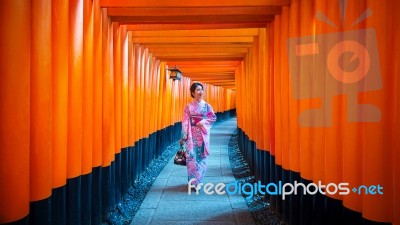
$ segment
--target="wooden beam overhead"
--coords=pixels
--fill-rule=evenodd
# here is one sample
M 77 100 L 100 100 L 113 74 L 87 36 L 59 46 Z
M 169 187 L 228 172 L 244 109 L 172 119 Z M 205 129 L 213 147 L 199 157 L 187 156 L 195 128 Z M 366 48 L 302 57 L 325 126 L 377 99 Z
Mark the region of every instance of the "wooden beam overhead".
M 213 82 L 214 83 L 219 83 L 217 82 L 216 81 L 222 81 L 226 83 L 234 83 L 235 79 L 233 78 L 222 78 L 216 77 L 212 78 L 206 77 L 202 78 L 204 77 L 194 77 L 186 76 L 186 77 L 191 79 L 194 80 L 200 80 L 204 82 L 209 83 Z M 222 82 L 218 82 L 220 83 Z
M 216 43 L 218 44 L 212 43 L 183 43 L 179 44 L 175 43 L 167 43 L 169 44 L 161 43 L 147 43 L 143 45 L 148 49 L 152 49 L 161 48 L 159 49 L 166 48 L 184 49 L 191 48 L 244 48 L 248 49 L 253 47 L 253 43 Z
M 215 57 L 194 57 L 190 58 L 184 57 L 178 58 L 180 57 L 172 58 L 158 58 L 159 60 L 168 61 L 183 61 L 181 62 L 188 61 L 195 62 L 195 61 L 199 62 L 206 61 L 242 61 L 243 59 L 243 57 L 227 57 L 225 56 L 221 57 L 217 57 L 213 56 Z
M 183 71 L 184 74 L 188 74 L 192 76 L 212 76 L 217 75 L 223 77 L 235 76 L 234 75 L 235 73 L 235 69 L 232 69 L 228 67 L 220 67 L 225 69 L 223 70 L 217 70 L 217 68 L 213 67 L 209 67 L 185 68 L 181 68 L 179 67 L 180 70 Z
M 217 0 L 219 1 L 211 0 L 192 0 L 188 1 L 176 0 L 168 0 L 164 1 L 156 0 L 134 0 L 136 1 L 128 0 L 100 0 L 100 6 L 103 7 L 129 7 L 127 8 L 134 7 L 147 7 L 145 8 L 154 7 L 156 8 L 161 7 L 221 7 L 229 7 L 267 6 L 280 6 L 289 5 L 290 0 L 251 0 L 253 1 L 245 0 Z
M 214 78 L 223 79 L 235 79 L 234 74 L 228 75 L 221 75 L 218 73 L 211 74 L 205 75 L 193 75 L 189 73 L 183 73 L 184 76 L 195 78 L 212 78 L 216 79 Z
M 159 54 L 176 53 L 187 53 L 185 54 L 192 53 L 246 53 L 248 52 L 248 48 L 233 48 L 235 47 L 227 48 L 212 47 L 208 48 L 197 47 L 187 48 L 173 48 L 166 46 L 158 48 L 146 47 L 150 50 L 148 51 L 151 52 L 155 55 Z
M 184 72 L 189 73 L 214 73 L 231 72 L 233 71 L 237 68 L 235 67 L 207 67 L 189 68 L 181 66 L 178 68 Z
M 166 62 L 169 67 L 176 65 L 179 65 L 179 67 L 218 67 L 223 66 L 221 67 L 228 66 L 236 66 L 240 65 L 241 62 L 239 61 L 204 61 L 200 62 L 180 61 L 168 61 Z
M 171 23 L 165 24 L 161 23 L 147 24 L 127 24 L 127 31 L 146 31 L 151 30 L 149 31 L 172 30 L 187 30 L 210 29 L 224 29 L 247 28 L 263 28 L 267 27 L 269 22 L 237 22 L 233 23 L 200 23 L 196 24 L 194 23 L 190 24 L 184 23 Z
M 133 37 L 132 39 L 133 43 L 145 44 L 150 43 L 166 43 L 164 44 L 173 43 L 217 43 L 215 44 L 224 43 L 252 43 L 253 41 L 253 37 L 249 37 L 245 36 L 246 37 L 189 37 L 191 38 L 183 37 Z
M 212 79 L 208 80 L 208 82 L 212 82 L 216 84 L 229 84 L 227 83 L 232 84 L 236 83 L 235 82 L 234 80 L 229 80 L 231 81 L 227 80 L 226 81 L 224 80 L 217 79 L 211 80 Z
M 228 75 L 221 75 L 217 73 L 205 75 L 204 76 L 200 75 L 193 75 L 189 73 L 184 73 L 183 76 L 195 78 L 213 79 L 217 78 L 220 79 L 233 79 L 234 81 L 234 74 L 230 75 L 226 76 Z
M 234 71 L 224 72 L 212 71 L 214 72 L 196 72 L 186 71 L 185 69 L 181 69 L 182 72 L 183 70 L 184 75 L 195 77 L 202 77 L 217 76 L 222 78 L 226 78 L 233 77 L 235 75 Z M 207 69 L 209 68 L 205 68 L 203 69 Z M 211 67 L 210 69 L 212 69 Z
M 282 10 L 280 6 L 260 6 L 226 7 L 173 7 L 164 7 L 135 7 L 127 8 L 129 7 L 115 8 L 108 8 L 107 12 L 108 16 L 114 17 L 123 16 L 151 16 L 158 15 L 167 17 L 168 16 L 196 16 L 219 15 L 280 15 Z
M 222 15 L 194 16 L 160 16 L 156 15 L 150 16 L 135 16 L 115 16 L 111 17 L 111 22 L 118 22 L 121 24 L 144 24 L 149 23 L 147 24 L 158 23 L 211 23 L 209 22 L 218 23 L 223 23 L 246 22 L 270 22 L 274 20 L 274 15 L 226 15 L 220 16 Z
M 227 83 L 225 84 L 226 83 L 221 83 L 209 82 L 198 80 L 194 80 L 192 81 L 197 81 L 210 84 L 216 86 L 224 87 L 227 86 L 234 86 L 236 85 L 232 82 Z
M 234 81 L 232 82 L 221 83 L 215 82 L 209 82 L 216 86 L 220 86 L 223 87 L 227 86 L 231 87 L 235 87 L 235 83 Z M 206 81 L 205 83 L 207 83 Z
M 196 79 L 189 77 L 187 78 L 191 78 L 189 79 L 194 80 L 201 81 L 206 83 L 221 84 L 231 84 L 231 85 L 235 83 L 235 80 L 234 79 L 230 80 L 222 80 L 214 78 L 215 79 L 204 79 L 200 78 Z
M 259 28 L 267 28 L 276 15 L 282 14 L 282 6 L 290 5 L 290 0 L 192 0 L 188 1 L 176 0 L 100 0 L 100 7 L 107 9 L 107 15 L 111 21 L 124 25 L 129 35 L 129 41 L 134 44 L 141 45 L 148 50 L 149 54 L 159 60 L 166 62 L 169 67 L 177 66 L 183 72 L 183 76 L 202 82 L 235 90 L 235 72 L 253 46 L 254 38 L 259 36 Z
M 236 90 L 235 87 L 235 85 L 216 85 L 214 86 L 218 86 L 228 89 L 230 89 L 234 91 Z
M 235 83 L 234 82 L 222 83 L 208 82 L 200 80 L 193 80 L 191 81 L 196 81 L 204 83 L 206 83 L 216 86 L 225 87 L 223 88 L 229 87 L 231 88 L 235 87 Z
M 210 80 L 214 79 L 221 80 L 235 80 L 234 75 L 226 76 L 221 76 L 217 74 L 219 73 L 215 73 L 211 75 L 203 76 L 193 76 L 189 74 L 185 73 L 184 72 L 183 76 L 188 77 L 200 79 L 206 79 Z
M 145 31 L 131 31 L 131 34 L 135 37 L 158 37 L 162 36 L 177 37 L 181 36 L 190 37 L 221 37 L 238 36 L 236 37 L 243 36 L 259 36 L 259 28 L 244 28 L 242 29 L 217 29 L 219 30 L 211 29 L 188 30 L 179 30 Z
M 239 57 L 243 57 L 247 54 L 245 53 L 239 53 L 221 52 L 213 52 L 205 53 L 201 52 L 183 53 L 172 53 L 168 52 L 166 53 L 152 53 L 154 57 L 159 58 L 165 58 L 184 57 L 201 57 L 226 56 Z

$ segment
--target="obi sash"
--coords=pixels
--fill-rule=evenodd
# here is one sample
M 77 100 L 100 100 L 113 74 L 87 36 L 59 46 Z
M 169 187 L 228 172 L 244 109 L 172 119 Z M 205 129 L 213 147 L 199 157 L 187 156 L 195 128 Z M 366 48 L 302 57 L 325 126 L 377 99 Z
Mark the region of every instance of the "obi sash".
M 191 126 L 197 126 L 195 125 L 203 119 L 203 118 L 204 117 L 200 116 L 194 115 L 196 116 L 190 116 L 190 122 Z

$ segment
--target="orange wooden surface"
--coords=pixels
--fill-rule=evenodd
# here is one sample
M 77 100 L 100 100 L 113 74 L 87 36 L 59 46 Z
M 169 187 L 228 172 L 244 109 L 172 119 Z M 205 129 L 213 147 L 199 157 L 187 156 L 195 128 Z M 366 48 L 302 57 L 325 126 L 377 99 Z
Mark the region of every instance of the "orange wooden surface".
M 68 84 L 68 116 L 67 151 L 67 178 L 73 178 L 81 175 L 82 167 L 82 147 L 83 143 L 82 134 L 83 125 L 82 116 L 83 102 L 82 98 L 83 94 L 82 90 L 83 80 L 83 4 L 83 0 L 75 0 L 69 2 L 69 59 L 68 63 L 69 67 L 68 71 L 69 75 Z
M 119 145 L 119 141 L 117 140 L 116 121 L 116 113 L 119 109 L 115 108 L 116 106 L 115 92 L 116 84 L 116 78 L 115 74 L 117 69 L 115 68 L 116 62 L 115 64 L 114 50 L 116 46 L 114 46 L 114 23 L 108 18 L 109 25 L 108 30 L 108 45 L 110 49 L 109 52 L 109 58 L 110 64 L 108 76 L 109 87 L 110 89 L 109 95 L 110 105 L 109 109 L 110 117 L 109 122 L 110 120 L 110 137 L 109 135 L 110 143 L 110 148 L 109 152 L 111 163 L 115 158 L 115 153 L 120 152 L 116 148 L 118 142 Z
M 156 131 L 155 125 L 157 116 L 155 112 L 156 112 L 156 108 L 157 104 L 150 104 L 157 101 L 156 97 L 157 91 L 156 92 L 157 82 L 156 77 L 158 76 L 156 67 L 158 63 L 158 60 L 151 55 L 150 56 L 150 71 L 149 75 L 150 75 L 149 79 L 150 85 L 147 87 L 151 90 L 148 102 L 150 103 L 149 120 L 149 134 L 154 133 L 152 132 Z
M 130 30 L 140 31 L 155 30 L 188 30 L 211 29 L 225 29 L 256 28 L 263 27 L 267 24 L 264 22 L 249 22 L 245 23 L 241 22 L 237 22 L 235 23 L 197 23 L 199 24 L 193 23 L 183 23 L 151 24 L 127 24 L 127 29 Z
M 121 74 L 122 70 L 121 63 L 121 40 L 120 36 L 121 34 L 120 25 L 117 23 L 112 23 L 113 39 L 113 61 L 114 83 L 114 117 L 115 145 L 115 152 L 120 154 L 121 146 L 121 98 L 122 94 L 121 89 L 122 78 Z
M 224 7 L 209 7 L 206 11 L 204 8 L 194 7 L 182 7 L 170 8 L 167 11 L 166 8 L 160 7 L 125 7 L 117 8 L 117 7 L 109 9 L 109 15 L 114 17 L 119 16 L 119 17 L 126 16 L 152 16 L 156 15 L 171 16 L 183 16 L 181 15 L 190 16 L 196 16 L 201 15 L 205 16 L 210 15 L 263 15 L 280 14 L 282 9 L 278 6 L 260 6 L 254 7 L 248 6 L 238 7 L 226 6 Z
M 163 63 L 160 63 L 160 96 L 163 96 L 161 97 L 160 98 L 160 102 L 159 115 L 164 115 L 160 117 L 159 126 L 161 127 L 165 127 L 166 121 L 166 113 L 163 109 L 165 108 L 166 100 L 167 100 L 165 96 L 166 88 L 166 74 L 165 76 L 166 71 L 166 67 L 165 62 L 161 62 Z M 184 79 L 184 77 L 182 81 L 186 80 Z
M 196 0 L 192 1 L 184 2 L 177 0 L 171 0 L 162 4 L 163 7 L 210 7 L 214 6 L 218 7 L 229 6 L 249 6 L 282 5 L 286 5 L 290 2 L 287 0 L 254 0 L 250 2 L 243 0 L 222 0 L 217 2 L 210 0 Z M 156 0 L 142 1 L 118 0 L 101 0 L 100 2 L 101 6 L 106 7 L 160 7 L 160 2 Z
M 92 166 L 93 144 L 94 108 L 93 109 L 94 104 L 93 102 L 94 96 L 94 56 L 93 58 L 94 50 L 94 34 L 93 27 L 94 15 L 93 8 L 91 0 L 84 0 L 83 5 L 83 81 L 82 88 L 83 94 L 82 123 L 83 121 L 82 130 L 82 142 L 83 140 L 82 149 L 82 174 L 89 174 L 92 170 Z
M 52 187 L 55 188 L 61 187 L 66 184 L 67 168 L 67 133 L 68 119 L 67 121 L 68 113 L 68 54 L 64 54 L 69 51 L 69 38 L 67 34 L 69 29 L 69 21 L 68 17 L 69 13 L 68 1 L 61 0 L 57 0 L 51 2 L 52 23 L 51 21 L 52 40 L 51 38 L 52 46 L 52 133 L 52 151 L 51 155 L 52 163 Z
M 0 69 L 1 73 L 0 80 L 0 149 L 1 154 L 0 161 L 0 223 L 10 222 L 27 216 L 29 212 L 29 182 L 30 128 L 29 124 L 30 118 L 30 41 L 31 32 L 30 30 L 31 20 L 31 1 L 7 1 L 2 3 L 2 7 L 0 7 L 0 27 L 8 32 L 0 35 Z
M 160 65 L 160 60 L 159 60 L 153 56 L 153 78 L 152 76 L 153 82 L 153 86 L 154 88 L 152 94 L 152 102 L 158 102 L 159 98 L 160 98 L 159 93 Z M 160 118 L 158 111 L 159 104 L 154 104 L 152 109 L 153 115 L 152 125 L 151 130 L 153 131 L 157 131 L 160 129 L 157 125 Z
M 102 26 L 102 14 L 101 10 L 99 6 L 99 0 L 94 0 L 93 3 L 93 148 L 92 163 L 93 167 L 97 167 L 102 165 L 103 131 L 102 121 L 103 111 L 103 103 L 102 105 L 103 97 L 103 59 L 102 55 L 103 51 L 102 47 L 103 47 L 102 39 L 103 35 Z
M 307 109 L 321 107 L 321 99 L 310 99 L 298 101 L 293 100 L 287 61 L 286 50 L 274 49 L 274 59 L 282 59 L 274 62 L 275 138 L 275 154 L 277 163 L 293 171 L 299 171 L 303 178 L 326 182 L 349 182 L 351 186 L 379 184 L 386 186 L 384 195 L 358 195 L 351 193 L 345 196 L 330 196 L 339 199 L 343 199 L 343 204 L 350 209 L 361 212 L 363 217 L 371 220 L 387 222 L 398 219 L 393 210 L 396 204 L 394 194 L 397 187 L 393 185 L 393 174 L 395 170 L 387 156 L 396 155 L 395 144 L 391 145 L 385 143 L 393 143 L 389 136 L 378 134 L 392 128 L 394 108 L 391 100 L 396 90 L 393 86 L 393 78 L 396 73 L 393 58 L 393 43 L 398 34 L 388 27 L 398 26 L 397 22 L 388 22 L 382 13 L 389 15 L 393 14 L 394 2 L 386 2 L 382 4 L 363 1 L 348 3 L 344 32 L 351 25 L 350 21 L 355 21 L 368 7 L 374 12 L 373 16 L 356 25 L 351 29 L 359 29 L 372 28 L 376 29 L 383 83 L 383 89 L 358 94 L 359 103 L 378 105 L 383 119 L 377 123 L 352 123 L 348 121 L 346 101 L 349 101 L 347 96 L 333 96 L 331 102 L 333 110 L 331 115 L 333 122 L 332 127 L 311 127 L 299 128 L 297 122 L 298 113 Z M 283 7 L 282 15 L 276 16 L 274 23 L 274 46 L 282 46 L 288 37 L 298 37 L 338 32 L 338 30 L 313 17 L 316 10 L 323 12 L 335 24 L 341 24 L 338 3 L 332 2 L 292 1 L 290 7 Z M 300 60 L 300 66 L 306 66 Z M 317 90 L 315 85 L 311 93 Z M 316 68 L 321 65 L 312 65 Z M 327 82 L 325 88 L 329 88 Z
M 390 132 L 391 136 L 391 146 L 393 146 L 392 154 L 392 158 L 391 162 L 393 166 L 393 196 L 392 200 L 393 212 L 393 224 L 400 225 L 400 216 L 396 216 L 395 212 L 400 212 L 400 190 L 400 172 L 400 163 L 398 163 L 400 159 L 400 151 L 397 150 L 400 149 L 400 139 L 396 137 L 399 132 L 400 134 L 400 121 L 397 115 L 400 115 L 400 98 L 396 98 L 392 105 L 392 109 L 391 118 L 393 122 L 391 128 Z M 396 61 L 393 61 L 393 74 L 400 74 L 400 51 L 394 51 Z M 400 77 L 394 75 L 392 85 L 393 90 L 399 90 Z M 400 42 L 393 42 L 393 49 L 400 49 Z M 400 2 L 396 1 L 395 5 L 392 10 L 395 9 L 400 9 Z M 394 15 L 394 21 L 399 21 L 400 19 L 399 13 Z M 400 30 L 400 23 L 397 22 L 394 30 Z M 398 40 L 400 35 L 397 31 L 394 36 L 395 40 Z
M 265 92 L 267 97 L 265 97 L 262 101 L 264 116 L 265 124 L 263 128 L 264 132 L 263 138 L 265 141 L 265 145 L 263 150 L 267 150 L 271 151 L 271 148 L 273 136 L 272 128 L 273 120 L 272 116 L 273 110 L 273 100 L 272 102 L 273 96 L 273 84 L 272 80 L 273 76 L 272 77 L 273 72 L 272 59 L 273 43 L 272 41 L 273 39 L 270 34 L 272 33 L 270 26 L 265 29 L 261 29 L 261 36 L 265 35 L 265 60 L 266 58 L 265 64 L 263 67 L 263 81 L 262 85 L 266 88 Z
M 36 16 L 31 19 L 31 59 L 30 96 L 30 165 L 30 201 L 36 201 L 51 196 L 52 182 L 51 168 L 52 126 L 52 60 L 51 56 L 52 49 L 50 44 L 51 42 L 51 3 L 38 1 L 31 4 L 32 14 Z
M 262 120 L 260 108 L 260 101 L 261 97 L 260 96 L 264 95 L 265 90 L 262 90 L 260 86 L 261 78 L 260 72 L 259 61 L 263 59 L 259 59 L 260 46 L 259 41 L 260 43 L 260 37 L 256 37 L 253 39 L 255 39 L 253 43 L 253 49 L 251 59 L 252 57 L 252 64 L 250 67 L 252 70 L 253 84 L 255 84 L 251 89 L 253 93 L 253 105 L 252 109 L 254 126 L 252 126 L 253 133 L 254 139 L 258 143 L 256 148 L 260 149 L 263 145 L 264 141 L 262 140 L 261 139 L 262 129 L 261 122 Z M 263 94 L 260 95 L 259 93 L 263 93 Z
M 103 66 L 102 71 L 102 130 L 102 166 L 105 167 L 110 165 L 112 160 L 111 156 L 111 152 L 114 147 L 111 142 L 111 137 L 113 134 L 111 129 L 112 125 L 111 120 L 112 120 L 111 107 L 113 107 L 111 95 L 112 88 L 111 90 L 112 81 L 111 77 L 110 72 L 112 68 L 110 64 L 111 59 L 110 54 L 111 54 L 110 49 L 110 24 L 109 20 L 107 16 L 107 9 L 102 9 L 102 65 Z
M 134 44 L 128 40 L 132 39 L 131 38 L 131 32 L 127 33 L 128 50 L 127 54 L 128 54 L 128 104 L 128 145 L 130 146 L 134 146 L 135 140 L 136 129 L 135 127 L 136 123 L 135 118 L 136 112 L 135 103 L 135 68 L 136 62 L 135 57 Z
M 128 26 L 112 23 L 106 8 L 100 9 L 100 1 L 77 0 L 73 1 L 39 1 L 33 4 L 22 2 L 13 4 L 6 2 L 2 8 L 2 26 L 7 28 L 7 33 L 1 38 L 2 53 L 1 57 L 2 67 L 2 95 L 1 119 L 8 118 L 2 122 L 1 139 L 2 159 L 1 176 L 6 183 L 1 183 L 1 222 L 18 220 L 29 214 L 29 203 L 50 197 L 52 189 L 65 186 L 67 179 L 90 173 L 93 167 L 110 165 L 121 148 L 133 146 L 135 141 L 144 138 L 161 129 L 173 125 L 181 120 L 184 106 L 191 100 L 189 89 L 192 80 L 188 77 L 183 77 L 181 82 L 169 80 L 168 62 L 160 60 L 175 54 L 177 61 L 170 61 L 174 65 L 184 65 L 189 75 L 203 83 L 206 91 L 206 100 L 212 104 L 215 112 L 222 112 L 235 107 L 235 92 L 221 87 L 235 88 L 234 72 L 241 59 L 252 45 L 253 35 L 257 35 L 258 29 L 246 29 L 239 31 L 228 30 L 216 32 L 213 38 L 209 40 L 204 39 L 213 30 L 203 31 L 194 31 L 194 40 L 203 40 L 207 42 L 191 50 L 173 51 L 174 45 L 169 47 L 152 45 L 144 46 L 135 37 L 154 36 L 154 32 L 137 34 L 130 33 Z M 236 39 L 228 36 L 234 33 L 239 37 L 244 37 L 242 43 L 232 44 Z M 175 33 L 171 31 L 165 34 L 183 36 L 188 35 L 187 31 L 179 31 Z M 279 13 L 279 7 L 266 7 L 268 13 Z M 181 59 L 188 53 L 192 53 L 197 50 L 191 59 Z M 199 61 L 209 57 L 223 60 L 219 61 L 208 60 Z M 204 48 L 217 41 L 218 46 Z M 221 86 L 219 87 L 204 83 L 208 81 Z M 252 8 L 246 10 L 255 11 L 262 9 Z M 39 16 L 31 19 L 32 13 Z M 209 68 L 202 70 L 201 65 Z M 14 118 L 11 125 L 9 118 Z M 23 62 L 24 67 L 19 66 Z
M 145 87 L 146 89 L 146 83 L 145 85 L 146 77 L 145 70 L 146 64 L 146 60 L 147 56 L 145 47 L 140 49 L 141 53 L 141 57 L 139 58 L 140 68 L 139 74 L 136 75 L 139 76 L 139 103 L 139 111 L 138 115 L 141 119 L 138 124 L 139 126 L 139 138 L 141 139 L 146 137 L 145 124 L 147 121 L 146 122 L 144 116 L 145 114 L 144 109 L 146 106 L 145 98 L 146 94 Z
M 266 72 L 270 75 L 268 80 L 265 80 L 265 86 L 269 88 L 269 92 L 270 98 L 268 104 L 265 105 L 267 112 L 266 112 L 269 117 L 269 129 L 265 129 L 267 130 L 265 135 L 269 135 L 269 146 L 265 146 L 269 149 L 271 156 L 275 155 L 275 135 L 276 137 L 275 128 L 275 107 L 274 103 L 275 95 L 276 94 L 274 89 L 275 85 L 275 76 L 273 76 L 275 69 L 275 62 L 274 64 L 275 55 L 274 55 L 276 47 L 275 46 L 275 40 L 274 36 L 275 30 L 275 25 L 269 24 L 267 28 L 267 32 L 266 36 L 268 40 L 267 45 L 267 50 L 266 54 L 268 55 L 268 62 Z
M 121 59 L 121 148 L 125 148 L 129 146 L 128 139 L 128 116 L 129 112 L 128 89 L 128 65 L 129 67 L 128 60 L 128 42 L 126 30 L 126 26 L 122 26 L 120 27 L 120 31 L 121 53 L 120 51 Z
M 141 65 L 140 61 L 141 57 L 141 46 L 137 44 L 134 45 L 135 65 L 134 63 L 135 67 L 134 73 L 135 71 L 134 80 L 134 85 L 135 89 L 134 92 L 135 112 L 135 117 L 134 117 L 136 122 L 134 126 L 135 132 L 135 139 L 133 140 L 137 141 L 141 138 L 140 135 L 140 127 L 139 123 L 140 123 L 139 117 L 140 107 L 141 107 L 140 102 L 140 92 L 141 94 L 140 87 L 140 76 L 139 76 Z
M 150 117 L 149 111 L 150 107 L 150 94 L 151 90 L 150 79 L 150 68 L 151 54 L 149 53 L 147 48 L 145 48 L 142 57 L 143 62 L 142 63 L 142 70 L 143 80 L 142 84 L 143 96 L 142 100 L 143 102 L 143 107 L 141 110 L 142 119 L 144 119 L 140 122 L 142 123 L 143 134 L 142 138 L 148 138 L 150 133 L 150 129 L 149 125 Z
M 290 171 L 300 172 L 300 149 L 299 134 L 300 132 L 298 124 L 299 106 L 299 101 L 294 100 L 292 90 L 293 90 L 290 86 L 291 82 L 289 76 L 285 76 L 287 79 L 287 83 L 289 87 L 287 91 L 289 104 L 288 105 L 288 133 L 290 140 L 288 143 L 287 150 L 289 154 L 290 166 Z M 288 22 L 291 26 L 288 30 L 288 37 L 298 37 L 300 33 L 300 1 L 293 0 L 291 3 L 289 10 L 288 17 L 289 15 Z M 286 74 L 290 74 L 288 70 L 289 65 L 284 66 Z M 287 59 L 286 53 L 288 52 L 284 50 L 283 56 Z
M 280 152 L 282 160 L 282 164 L 281 164 L 283 168 L 289 170 L 291 165 L 290 159 L 289 138 L 289 128 L 290 130 L 289 123 L 289 90 L 290 86 L 288 74 L 288 67 L 287 56 L 286 52 L 284 48 L 280 48 L 281 50 L 281 59 L 280 57 L 281 65 L 280 83 L 281 85 L 281 99 L 282 103 L 281 108 L 281 123 L 282 127 L 281 134 L 282 142 Z M 289 29 L 288 25 L 289 15 L 289 7 L 284 6 L 282 9 L 281 22 L 281 26 L 280 30 L 281 34 L 281 47 L 285 43 L 288 36 Z
M 266 57 L 262 57 L 265 50 L 266 37 L 261 34 L 258 37 L 257 46 L 258 44 L 257 54 L 256 52 L 257 62 L 256 60 L 258 71 L 257 69 L 258 79 L 257 86 L 256 84 L 255 88 L 256 93 L 265 93 L 263 94 L 256 94 L 257 98 L 256 97 L 257 105 L 257 113 L 260 118 L 260 122 L 257 129 L 257 139 L 259 140 L 258 149 L 265 150 L 265 143 L 270 138 L 264 139 L 264 135 L 267 121 L 265 114 L 266 113 L 263 109 L 263 105 L 265 104 L 267 100 L 263 98 L 270 96 L 267 94 L 269 87 L 264 87 L 264 79 L 267 79 L 269 77 L 265 72 L 265 65 L 263 64 L 267 62 Z
M 384 4 L 362 1 L 349 3 L 348 7 L 345 27 L 352 25 L 347 20 L 354 21 L 369 7 L 375 14 L 352 28 L 357 29 L 372 28 L 376 29 L 383 83 L 384 89 L 371 92 L 365 92 L 358 95 L 360 103 L 377 105 L 383 115 L 387 115 L 378 123 L 349 123 L 347 117 L 346 96 L 334 96 L 329 104 L 333 104 L 333 111 L 331 115 L 333 122 L 333 127 L 299 127 L 297 122 L 299 113 L 307 109 L 321 107 L 321 99 L 307 99 L 299 101 L 294 99 L 289 75 L 287 49 L 278 46 L 285 46 L 288 37 L 298 37 L 338 32 L 335 28 L 315 18 L 316 9 L 322 11 L 336 24 L 341 24 L 340 16 L 337 2 L 292 1 L 289 7 L 282 7 L 282 14 L 276 16 L 272 26 L 273 43 L 272 56 L 273 76 L 273 133 L 267 136 L 273 135 L 273 154 L 278 165 L 282 165 L 286 169 L 299 172 L 303 178 L 326 183 L 333 182 L 339 183 L 345 181 L 349 182 L 351 186 L 383 184 L 387 187 L 384 196 L 378 195 L 356 195 L 352 193 L 346 196 L 330 196 L 337 199 L 343 199 L 345 206 L 353 210 L 361 212 L 363 217 L 371 220 L 388 222 L 398 220 L 393 210 L 400 206 L 396 202 L 397 191 L 399 186 L 393 179 L 395 169 L 393 162 L 398 161 L 398 151 L 392 146 L 397 146 L 397 141 L 392 140 L 389 135 L 378 135 L 382 132 L 389 129 L 393 132 L 393 125 L 398 120 L 392 117 L 396 110 L 392 100 L 397 86 L 393 86 L 397 72 L 395 62 L 395 51 L 390 51 L 390 46 L 396 48 L 398 42 L 394 41 L 398 34 L 393 27 L 399 27 L 398 22 L 388 22 L 383 13 L 387 15 L 394 15 L 393 10 L 399 5 L 393 1 Z M 251 54 L 256 50 L 250 48 L 244 60 L 243 69 L 235 69 L 236 89 L 240 96 L 237 100 L 238 125 L 249 136 L 250 140 L 255 140 L 258 148 L 268 146 L 260 138 L 258 133 L 265 134 L 265 130 L 256 126 L 262 121 L 254 118 L 258 103 L 264 109 L 262 99 L 267 98 L 265 91 L 258 100 L 254 93 L 262 93 L 254 90 L 259 86 L 253 85 L 254 89 L 248 88 L 253 84 L 264 83 L 263 77 L 257 77 L 262 69 L 263 65 L 259 63 L 258 72 L 251 67 L 264 56 Z M 317 87 L 313 89 L 300 91 L 313 94 Z M 257 42 L 252 42 L 257 44 L 260 52 L 260 34 Z M 395 158 L 392 162 L 387 160 L 389 155 Z M 300 61 L 300 66 L 306 66 L 305 62 Z M 312 65 L 316 68 L 321 65 Z
M 303 127 L 298 131 L 300 132 L 299 139 L 300 157 L 299 161 L 300 165 L 300 169 L 302 176 L 306 179 L 312 180 L 313 176 L 313 168 L 309 165 L 313 165 L 313 145 L 312 143 L 314 139 L 314 129 L 307 127 Z M 301 17 L 298 14 L 297 16 L 299 20 L 299 29 L 298 31 L 300 36 L 306 36 L 314 31 L 314 26 L 315 22 L 312 15 L 316 14 L 315 13 L 315 7 L 306 7 L 313 2 L 308 0 L 306 1 L 301 1 L 300 4 L 301 11 L 300 14 L 309 15 Z M 299 101 L 299 110 L 302 111 L 306 109 L 313 108 L 312 102 L 314 99 L 306 101 Z M 304 88 L 299 91 L 311 94 L 313 90 L 311 89 L 304 89 Z M 301 66 L 306 66 L 302 64 L 300 62 Z M 331 146 L 334 148 L 339 146 Z M 310 120 L 313 118 L 307 118 Z M 333 161 L 328 160 L 332 163 Z
M 393 21 L 387 19 L 388 15 L 395 15 L 400 8 L 398 1 L 388 1 L 382 4 L 366 1 L 368 2 L 352 3 L 356 5 L 349 5 L 352 9 L 349 14 L 352 15 L 348 20 L 352 21 L 356 20 L 358 14 L 362 13 L 369 8 L 373 13 L 372 17 L 356 25 L 357 29 L 375 28 L 379 53 L 379 60 L 382 76 L 383 89 L 373 92 L 368 92 L 360 93 L 359 98 L 359 102 L 363 104 L 372 104 L 377 106 L 381 112 L 381 121 L 378 123 L 365 123 L 360 129 L 364 130 L 362 141 L 364 163 L 362 168 L 365 175 L 362 182 L 367 185 L 374 185 L 379 184 L 385 188 L 384 195 L 379 196 L 375 195 L 363 196 L 363 214 L 367 218 L 375 220 L 391 221 L 394 218 L 399 217 L 397 211 L 392 206 L 396 198 L 393 196 L 395 192 L 399 192 L 400 189 L 395 189 L 393 184 L 395 181 L 393 178 L 396 171 L 394 167 L 396 163 L 390 162 L 388 156 L 394 157 L 395 152 L 399 150 L 393 142 L 390 135 L 385 135 L 387 130 L 393 130 L 393 121 L 398 120 L 394 108 L 398 94 L 398 86 L 394 84 L 400 72 L 396 71 L 395 59 L 398 51 L 393 48 L 399 45 L 400 33 L 398 29 L 393 29 L 393 27 L 399 28 L 399 20 Z M 392 135 L 399 132 L 393 131 Z M 388 102 L 383 99 L 390 99 Z M 353 9 L 355 6 L 359 10 Z M 381 133 L 376 131 L 382 131 Z
M 281 15 L 276 15 L 273 25 L 274 29 L 273 38 L 274 49 L 273 50 L 273 70 L 274 78 L 273 76 L 274 82 L 273 87 L 274 93 L 273 98 L 274 110 L 273 114 L 274 122 L 273 121 L 274 127 L 273 131 L 274 135 L 274 146 L 272 146 L 272 150 L 271 154 L 275 156 L 275 163 L 281 165 L 282 161 L 281 155 L 282 143 L 282 137 L 281 139 L 282 131 L 282 121 L 281 112 L 282 108 L 281 87 L 280 83 L 281 81 L 281 76 L 278 75 L 281 74 L 281 66 L 280 62 L 281 56 L 281 49 L 274 46 L 282 46 L 280 37 L 281 35 L 280 31 L 281 19 Z

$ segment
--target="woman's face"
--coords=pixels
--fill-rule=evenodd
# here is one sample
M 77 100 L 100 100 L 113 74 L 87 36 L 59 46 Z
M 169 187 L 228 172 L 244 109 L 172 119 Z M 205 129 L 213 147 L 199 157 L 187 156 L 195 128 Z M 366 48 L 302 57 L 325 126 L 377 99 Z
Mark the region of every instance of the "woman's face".
M 198 100 L 200 100 L 203 96 L 204 92 L 202 87 L 198 85 L 195 90 L 193 94 L 195 99 Z

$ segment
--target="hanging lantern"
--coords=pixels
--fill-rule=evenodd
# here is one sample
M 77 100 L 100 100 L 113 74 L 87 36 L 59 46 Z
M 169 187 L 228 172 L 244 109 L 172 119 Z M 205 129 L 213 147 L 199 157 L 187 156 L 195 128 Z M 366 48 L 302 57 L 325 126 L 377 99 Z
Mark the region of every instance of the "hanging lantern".
M 177 67 L 176 65 L 174 68 L 168 69 L 170 72 L 170 78 L 174 80 L 174 81 L 177 80 L 181 80 L 182 74 L 182 73 Z

